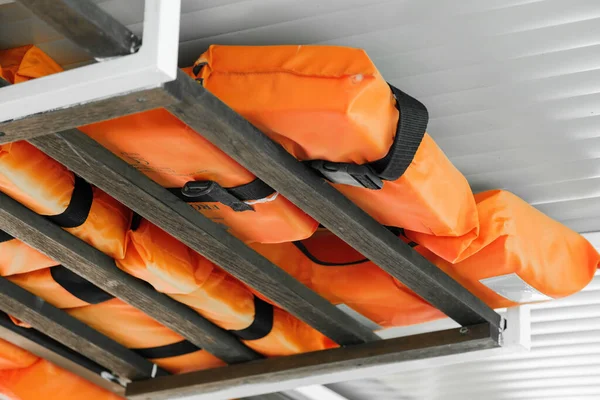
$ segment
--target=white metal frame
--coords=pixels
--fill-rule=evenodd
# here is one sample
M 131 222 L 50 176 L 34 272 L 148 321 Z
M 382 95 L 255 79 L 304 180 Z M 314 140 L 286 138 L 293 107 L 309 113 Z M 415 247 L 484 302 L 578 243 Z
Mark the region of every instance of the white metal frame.
M 287 380 L 274 383 L 258 384 L 249 383 L 216 392 L 180 397 L 176 398 L 182 400 L 216 400 L 236 398 L 290 390 L 306 386 L 321 385 L 359 379 L 375 378 L 412 370 L 458 364 L 470 361 L 474 361 L 505 354 L 529 351 L 530 347 L 530 306 L 521 306 L 508 309 L 504 315 L 507 322 L 507 327 L 501 334 L 501 347 L 458 354 L 425 359 L 405 361 L 383 365 L 363 367 L 357 367 L 352 370 Z
M 17 119 L 30 115 L 112 97 L 149 88 L 157 87 L 176 78 L 179 42 L 179 33 L 181 0 L 145 0 L 143 43 L 138 53 L 81 67 L 61 73 L 3 88 L 0 92 L 0 122 Z

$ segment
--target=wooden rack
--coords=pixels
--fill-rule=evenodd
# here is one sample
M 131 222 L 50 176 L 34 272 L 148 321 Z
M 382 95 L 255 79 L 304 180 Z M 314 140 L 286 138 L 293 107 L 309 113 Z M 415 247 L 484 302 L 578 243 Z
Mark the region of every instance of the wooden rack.
M 113 260 L 5 195 L 0 194 L 0 228 L 46 254 L 107 292 L 134 306 L 195 344 L 229 363 L 226 367 L 171 377 L 148 361 L 8 281 L 0 277 L 0 309 L 32 325 L 38 332 L 32 342 L 55 340 L 63 344 L 49 349 L 78 367 L 76 372 L 98 376 L 98 367 L 110 372 L 114 380 L 92 379 L 117 392 L 127 380 L 127 397 L 135 399 L 169 399 L 199 393 L 213 399 L 265 393 L 274 390 L 276 384 L 323 383 L 344 380 L 348 371 L 365 371 L 361 376 L 373 375 L 380 366 L 392 373 L 396 365 L 456 354 L 498 348 L 505 322 L 497 313 L 391 233 L 317 175 L 180 70 L 174 80 L 135 91 L 11 119 L 0 123 L 0 144 L 24 139 L 213 262 L 235 277 L 341 345 L 336 349 L 266 360 L 228 333 L 195 312 L 118 269 Z M 75 127 L 159 107 L 164 107 L 361 253 L 465 328 L 385 340 L 309 289 L 227 232 L 79 131 Z M 24 6 L 103 63 L 112 63 L 115 57 L 127 57 L 140 49 L 141 40 L 89 0 L 17 0 Z M 161 3 L 165 0 L 147 0 L 147 4 Z M 180 1 L 169 1 L 175 8 Z

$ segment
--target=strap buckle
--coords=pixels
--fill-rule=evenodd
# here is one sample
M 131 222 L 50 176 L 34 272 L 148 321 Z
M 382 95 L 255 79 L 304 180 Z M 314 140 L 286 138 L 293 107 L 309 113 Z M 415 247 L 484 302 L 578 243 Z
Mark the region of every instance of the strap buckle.
M 235 211 L 254 211 L 253 207 L 244 202 L 233 195 L 226 189 L 221 186 L 216 182 L 212 181 L 190 181 L 185 184 L 181 190 L 183 196 L 189 199 L 189 202 L 199 201 L 208 202 L 218 202 L 229 207 Z
M 321 174 L 324 178 L 333 183 L 342 184 L 365 188 L 375 190 L 379 190 L 383 188 L 383 182 L 372 167 L 366 164 L 360 165 L 345 163 L 332 162 L 321 160 L 315 160 L 310 162 L 310 166 Z

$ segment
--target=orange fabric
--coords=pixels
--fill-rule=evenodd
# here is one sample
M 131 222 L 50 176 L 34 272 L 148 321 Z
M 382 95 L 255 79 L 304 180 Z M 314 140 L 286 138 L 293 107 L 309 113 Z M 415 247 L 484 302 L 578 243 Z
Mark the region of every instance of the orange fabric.
M 112 339 L 129 348 L 148 348 L 167 345 L 185 340 L 181 336 L 152 319 L 142 312 L 117 299 L 113 299 L 102 303 L 66 310 L 69 314 Z M 151 360 L 168 371 L 176 374 L 221 366 L 225 363 L 203 350 L 198 351 L 180 356 Z
M 238 330 L 248 327 L 254 321 L 254 295 L 247 287 L 148 221 L 142 220 L 139 227 L 130 234 L 130 241 L 125 258 L 117 261 L 117 265 L 125 271 L 152 284 L 156 289 L 189 306 L 211 321 L 225 329 Z M 269 356 L 286 355 L 328 348 L 335 344 L 321 334 L 282 310 L 275 308 L 273 328 L 269 334 L 261 339 L 245 342 L 248 346 L 261 353 Z
M 26 368 L 0 371 L 0 395 L 7 396 L 9 400 L 78 400 L 82 399 L 89 400 L 122 400 L 122 398 L 79 377 L 43 359 L 40 359 L 32 365 Z
M 580 235 L 548 217 L 513 194 L 502 190 L 492 190 L 475 195 L 480 221 L 480 235 L 463 254 L 462 261 L 452 264 L 422 248 L 420 252 L 481 299 L 493 308 L 508 307 L 518 304 L 498 294 L 479 281 L 483 279 L 515 273 L 524 281 L 538 291 L 552 298 L 564 297 L 579 291 L 591 281 L 600 261 L 600 256 L 591 244 Z M 416 238 L 427 247 L 433 242 L 443 240 L 439 238 L 417 235 Z
M 56 215 L 62 213 L 69 205 L 74 187 L 74 174 L 33 146 L 23 141 L 0 145 L 0 190 L 39 214 L 44 215 Z M 66 230 L 114 258 L 123 258 L 126 242 L 125 238 L 132 212 L 97 188 L 93 188 L 94 198 L 90 212 L 85 223 L 78 227 Z
M 60 66 L 38 48 L 32 45 L 28 45 L 12 49 L 0 51 L 0 75 L 9 82 L 14 84 L 24 82 L 33 79 L 60 72 L 63 70 Z
M 255 250 L 334 304 L 344 304 L 383 327 L 403 326 L 421 323 L 445 317 L 443 313 L 420 298 L 402 284 L 375 265 L 330 232 L 320 232 L 301 243 L 315 260 L 310 259 L 293 243 L 272 245 L 258 244 L 251 245 Z
M 0 276 L 8 276 L 37 270 L 56 265 L 56 262 L 45 255 L 41 253 L 22 242 L 16 239 L 13 239 L 0 243 Z
M 0 398 L 12 400 L 38 400 L 42 398 L 50 400 L 84 399 L 88 400 L 117 400 L 122 398 L 88 382 L 81 378 L 6 341 L 0 339 Z
M 361 164 L 378 160 L 387 155 L 395 135 L 399 116 L 390 88 L 363 50 L 328 46 L 224 46 L 214 45 L 195 64 L 203 66 L 198 76 L 205 87 L 273 139 L 283 145 L 292 155 L 301 160 L 321 159 L 331 161 Z M 337 184 L 333 185 L 382 224 L 440 236 L 461 237 L 452 247 L 447 245 L 432 250 L 452 261 L 477 235 L 477 213 L 468 182 L 450 162 L 429 135 L 425 136 L 413 161 L 404 175 L 395 181 L 386 181 L 382 190 L 372 190 Z
M 38 357 L 19 347 L 7 341 L 0 339 L 0 371 L 22 368 L 28 367 L 37 361 Z
M 359 164 L 378 160 L 386 155 L 393 141 L 398 115 L 394 99 L 388 86 L 363 50 L 330 46 L 223 46 L 213 45 L 195 64 L 205 64 L 199 76 L 203 81 L 204 86 L 269 136 L 280 143 L 298 159 L 325 159 L 338 162 L 351 162 Z
M 333 185 L 382 224 L 387 226 L 402 227 L 408 231 L 423 232 L 443 239 L 429 242 L 426 246 L 435 253 L 451 262 L 458 258 L 465 249 L 477 237 L 479 228 L 477 210 L 468 182 L 464 177 L 451 163 L 430 136 L 426 134 L 421 143 L 410 166 L 403 175 L 395 181 L 384 181 L 384 188 L 378 191 L 338 184 Z
M 87 306 L 88 303 L 79 299 L 71 294 L 56 282 L 53 279 L 50 268 L 46 268 L 41 270 L 10 276 L 7 279 L 30 292 L 44 299 L 49 303 L 61 309 L 68 308 Z

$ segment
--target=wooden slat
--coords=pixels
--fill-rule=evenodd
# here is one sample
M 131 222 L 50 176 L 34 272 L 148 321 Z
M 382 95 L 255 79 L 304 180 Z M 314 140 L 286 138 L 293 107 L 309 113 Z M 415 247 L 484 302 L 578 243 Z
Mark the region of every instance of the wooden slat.
M 128 55 L 136 52 L 142 42 L 130 30 L 121 24 L 91 1 L 73 0 L 18 0 L 19 3 L 26 7 L 34 14 L 43 20 L 60 33 L 84 49 L 94 49 L 91 55 L 98 58 L 104 58 Z
M 187 374 L 136 382 L 128 386 L 126 393 L 130 400 L 158 400 L 175 399 L 194 395 L 193 400 L 234 398 L 318 383 L 330 383 L 347 379 L 350 373 L 358 373 L 370 376 L 394 373 L 396 369 L 409 362 L 499 347 L 497 330 L 486 323 L 471 327 L 467 331 L 459 329 L 441 331 L 342 348 L 271 359 Z
M 261 179 L 305 211 L 346 242 L 433 305 L 462 325 L 471 325 L 486 321 L 496 327 L 500 327 L 500 316 L 450 277 L 396 237 L 357 206 L 278 145 L 180 70 L 177 80 L 166 84 L 165 88 L 181 101 L 167 107 L 167 109 Z
M 91 183 L 97 186 L 142 216 L 160 227 L 240 280 L 277 303 L 294 315 L 312 326 L 336 342 L 344 345 L 361 343 L 380 339 L 375 334 L 292 277 L 225 231 L 222 226 L 211 221 L 120 159 L 77 129 L 32 139 L 31 143 Z
M 114 97 L 77 105 L 73 107 L 54 110 L 0 123 L 0 144 L 16 141 L 89 124 L 96 122 L 157 108 L 175 102 L 175 98 L 160 88 L 151 88 Z M 0 88 L 8 82 L 0 79 Z
M 229 333 L 216 326 L 191 309 L 163 294 L 157 292 L 149 285 L 118 269 L 113 259 L 26 208 L 6 195 L 0 192 L 0 226 L 8 233 L 37 249 L 97 286 L 144 312 L 148 315 L 181 335 L 191 342 L 229 363 L 241 362 L 261 358 L 256 353 L 245 346 Z
M 55 307 L 4 278 L 0 278 L 0 310 L 13 316 L 58 341 L 123 377 L 131 379 L 148 378 L 153 377 L 154 364 L 74 318 L 65 312 Z M 158 374 L 167 374 L 159 369 Z
M 73 373 L 93 383 L 119 395 L 123 396 L 125 392 L 125 388 L 116 381 L 112 381 L 106 378 L 113 373 L 106 368 L 85 357 L 55 340 L 31 328 L 20 327 L 14 324 L 6 314 L 0 316 L 0 338 L 28 351 L 37 356 L 45 359 L 60 367 Z M 103 373 L 106 377 L 102 377 Z

